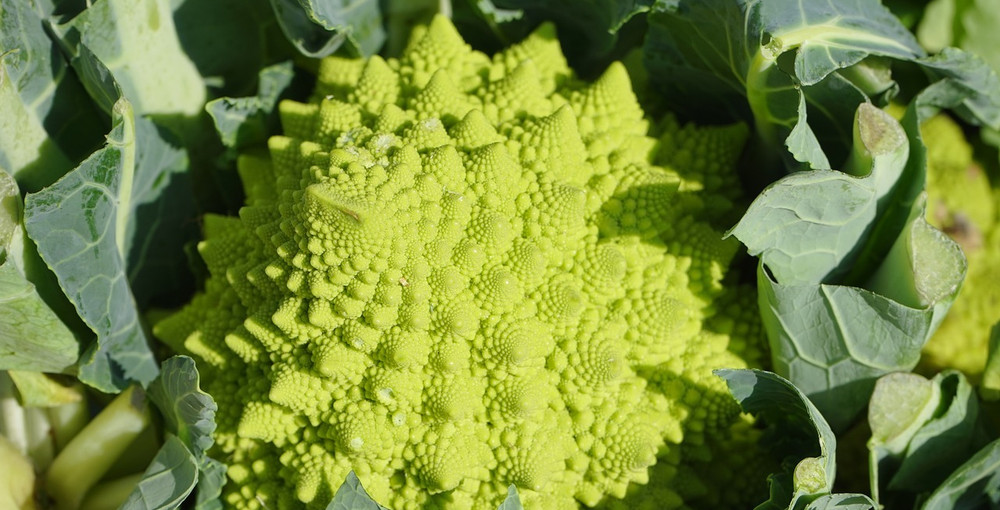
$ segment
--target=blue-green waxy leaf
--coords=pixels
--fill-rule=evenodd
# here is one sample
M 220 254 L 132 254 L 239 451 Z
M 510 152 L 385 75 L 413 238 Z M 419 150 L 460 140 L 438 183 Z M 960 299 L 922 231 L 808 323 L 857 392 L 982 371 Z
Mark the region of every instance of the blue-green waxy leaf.
M 148 384 L 158 373 L 157 367 L 140 324 L 135 302 L 127 280 L 125 263 L 127 259 L 126 236 L 131 213 L 136 155 L 136 127 L 130 104 L 122 98 L 115 105 L 114 126 L 108 136 L 108 144 L 55 184 L 26 198 L 24 223 L 28 234 L 37 244 L 39 253 L 56 275 L 64 291 L 76 308 L 79 315 L 97 335 L 97 341 L 84 353 L 80 362 L 79 376 L 82 381 L 104 391 L 121 391 L 131 380 Z
M 329 1 L 307 0 L 270 0 L 278 22 L 289 40 L 305 55 L 316 58 L 331 54 L 344 44 L 355 54 L 367 56 L 378 51 L 385 39 L 379 2 L 375 0 L 341 0 Z
M 835 454 L 836 448 L 836 438 L 822 415 L 804 394 L 787 380 L 771 372 L 746 369 L 742 370 L 722 369 L 714 372 L 725 380 L 733 397 L 739 402 L 743 411 L 759 417 L 768 423 L 769 450 L 779 457 L 784 457 L 792 470 L 784 474 L 791 477 L 791 484 L 778 486 L 791 494 L 775 494 L 773 489 L 771 501 L 761 506 L 765 508 L 782 508 L 787 504 L 788 509 L 805 508 L 806 503 L 831 492 L 836 472 Z
M 367 493 L 362 486 L 360 481 L 352 470 L 347 476 L 346 480 L 336 492 L 333 499 L 325 510 L 387 510 L 374 501 Z
M 922 142 L 886 113 L 867 103 L 859 106 L 854 125 L 853 149 L 843 171 L 816 170 L 793 173 L 772 184 L 753 203 L 732 232 L 762 261 L 758 274 L 759 305 L 770 342 L 775 372 L 787 377 L 813 400 L 835 430 L 843 430 L 863 409 L 876 379 L 889 372 L 914 368 L 921 349 L 953 301 L 965 273 L 965 261 L 957 244 L 925 222 L 923 202 L 915 182 L 924 182 Z M 914 114 L 904 118 L 909 129 L 918 129 Z
M 142 479 L 119 509 L 126 510 L 172 510 L 178 508 L 181 504 L 194 489 L 198 481 L 198 466 L 196 460 L 187 449 L 179 438 L 169 434 L 165 442 L 144 474 Z
M 204 454 L 215 443 L 212 434 L 216 428 L 215 417 L 217 406 L 212 397 L 199 388 L 199 375 L 194 360 L 185 356 L 175 356 L 162 363 L 160 376 L 149 385 L 148 396 L 164 417 L 168 438 L 178 441 L 184 451 L 174 451 L 169 455 L 178 456 L 184 453 L 190 458 L 176 465 L 177 472 L 160 474 L 151 478 L 148 471 L 140 487 L 146 492 L 168 493 L 175 478 L 187 480 L 189 463 L 196 465 L 194 479 L 198 486 L 196 506 L 199 510 L 215 510 L 221 508 L 220 494 L 225 481 L 226 466 Z M 169 447 L 166 443 L 159 454 Z M 139 489 L 132 493 L 135 497 Z
M 100 136 L 107 129 L 81 87 L 58 52 L 54 51 L 51 39 L 46 35 L 42 21 L 33 9 L 31 3 L 20 0 L 0 0 L 0 112 L 0 168 L 14 175 L 24 191 L 33 192 L 52 183 L 72 168 L 75 162 L 89 154 L 100 142 Z
M 221 510 L 223 507 L 221 500 L 222 489 L 226 482 L 226 473 L 227 469 L 226 465 L 216 460 L 209 457 L 205 457 L 201 459 L 199 467 L 199 479 L 197 487 L 197 493 L 195 505 L 195 510 Z
M 290 84 L 294 75 L 291 62 L 286 62 L 262 69 L 259 75 L 259 89 L 256 96 L 236 98 L 223 97 L 208 102 L 204 107 L 214 122 L 216 130 L 225 146 L 236 149 L 263 142 L 267 136 L 266 118 L 274 109 L 281 94 Z
M 185 356 L 175 356 L 163 362 L 160 377 L 151 384 L 147 393 L 164 417 L 168 431 L 178 436 L 193 454 L 200 457 L 214 442 L 212 434 L 216 427 L 215 416 L 217 405 L 211 396 L 201 390 L 199 384 L 199 375 L 193 359 Z
M 920 506 L 920 510 L 971 510 L 979 508 L 997 508 L 1000 504 L 1000 438 L 985 446 L 949 476 Z
M 771 279 L 762 266 L 758 271 L 759 303 L 763 321 L 770 342 L 775 371 L 785 375 L 813 400 L 835 430 L 843 430 L 862 412 L 877 378 L 892 371 L 910 371 L 919 359 L 920 351 L 930 333 L 932 317 L 923 310 L 907 307 L 887 298 L 861 288 L 832 285 L 782 285 Z

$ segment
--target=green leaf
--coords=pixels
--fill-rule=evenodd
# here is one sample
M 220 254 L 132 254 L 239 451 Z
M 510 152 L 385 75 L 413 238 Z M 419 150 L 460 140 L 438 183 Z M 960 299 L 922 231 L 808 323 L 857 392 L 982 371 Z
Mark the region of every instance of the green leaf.
M 820 412 L 801 391 L 790 382 L 774 373 L 753 369 L 721 369 L 713 372 L 725 380 L 733 397 L 739 402 L 743 411 L 761 418 L 768 426 L 766 438 L 768 450 L 777 456 L 785 458 L 786 469 L 784 476 L 791 476 L 791 484 L 781 484 L 781 476 L 773 482 L 771 499 L 757 508 L 804 508 L 803 504 L 831 492 L 836 471 L 835 455 L 836 447 L 836 438 Z
M 470 27 L 462 32 L 474 39 L 483 37 L 480 32 L 491 32 L 494 38 L 504 46 L 518 41 L 543 22 L 551 22 L 555 24 L 562 47 L 568 60 L 576 71 L 583 76 L 597 76 L 614 60 L 620 60 L 627 51 L 640 44 L 646 29 L 645 23 L 628 23 L 635 18 L 641 18 L 654 7 L 655 0 L 478 0 L 471 2 L 475 15 L 485 27 Z M 461 27 L 465 23 L 461 7 L 464 2 L 453 2 L 456 6 L 456 25 Z
M 222 489 L 226 482 L 226 473 L 227 469 L 226 465 L 216 460 L 209 457 L 203 457 L 199 466 L 199 481 L 197 487 L 197 494 L 195 506 L 195 510 L 221 510 L 223 507 L 221 500 Z
M 22 207 L 20 194 L 17 185 L 9 174 L 0 170 L 0 370 L 18 370 L 42 372 L 64 372 L 74 364 L 78 356 L 79 346 L 75 336 L 43 299 L 34 285 L 26 276 L 24 232 L 21 223 Z
M 206 99 L 206 90 L 197 69 L 181 48 L 174 25 L 170 0 L 152 0 L 141 2 L 126 0 L 104 0 L 94 3 L 72 20 L 55 28 L 64 42 L 74 53 L 82 43 L 106 65 L 137 113 L 184 117 L 195 116 L 200 112 Z
M 294 75 L 291 61 L 261 69 L 259 76 L 259 89 L 257 95 L 252 97 L 231 98 L 227 97 L 216 99 L 208 102 L 204 107 L 214 122 L 216 130 L 225 146 L 237 149 L 264 142 L 268 135 L 267 117 L 273 112 L 280 96 L 291 83 Z
M 855 65 L 872 56 L 909 60 L 923 56 L 921 48 L 895 17 L 875 0 L 865 0 L 830 4 L 799 0 L 729 1 L 680 0 L 664 5 L 650 15 L 650 29 L 645 48 L 647 65 L 654 80 L 675 107 L 690 112 L 694 118 L 712 117 L 716 120 L 739 118 L 754 121 L 760 137 L 773 150 L 786 144 L 797 160 L 813 168 L 829 168 L 828 160 L 835 160 L 818 142 L 826 133 L 815 132 L 808 117 L 830 115 L 826 109 L 806 110 L 810 95 L 810 88 L 842 69 Z M 841 104 L 821 101 L 847 111 L 847 118 L 831 118 L 825 123 L 835 126 L 848 126 L 854 109 L 867 98 L 852 86 L 842 88 Z M 849 139 L 841 139 L 841 154 L 845 154 Z M 711 105 L 708 112 L 697 112 L 703 105 Z
M 164 444 L 144 474 L 137 487 L 131 492 L 126 500 L 121 506 L 120 510 L 170 510 L 178 508 L 181 504 L 194 489 L 198 479 L 198 466 L 196 460 L 184 445 L 180 439 L 172 435 L 168 435 Z
M 217 407 L 211 396 L 201 390 L 199 386 L 199 374 L 193 360 L 185 356 L 175 356 L 162 363 L 160 376 L 150 384 L 147 395 L 164 417 L 167 433 L 167 441 L 162 447 L 137 488 L 130 494 L 129 503 L 138 506 L 122 508 L 174 508 L 197 486 L 196 508 L 201 510 L 221 508 L 220 494 L 225 481 L 226 466 L 204 454 L 215 443 L 212 434 L 216 428 L 215 417 Z
M 775 372 L 785 375 L 813 400 L 835 430 L 844 430 L 863 410 L 878 377 L 892 371 L 910 371 L 919 359 L 920 351 L 931 331 L 931 316 L 924 310 L 911 308 L 864 289 L 833 285 L 781 285 L 770 278 L 763 267 L 758 268 L 758 287 L 762 319 L 770 341 Z
M 35 371 L 9 370 L 7 374 L 17 389 L 20 404 L 25 407 L 54 407 L 72 403 L 81 403 L 85 405 L 82 385 L 67 386 L 55 380 L 46 374 Z
M 315 58 L 323 57 L 331 54 L 346 42 L 351 52 L 357 55 L 370 56 L 378 51 L 385 39 L 380 8 L 378 0 L 344 0 L 328 1 L 306 0 L 270 0 L 279 24 L 287 37 L 303 55 Z
M 374 501 L 367 493 L 362 486 L 360 481 L 354 472 L 351 471 L 344 482 L 337 491 L 331 502 L 326 508 L 326 510 L 387 510 Z
M 873 501 L 868 496 L 860 494 L 829 494 L 821 497 L 809 503 L 805 510 L 874 510 L 879 508 L 877 504 Z
M 935 52 L 940 51 L 950 46 L 957 47 L 980 56 L 985 59 L 994 70 L 1000 73 L 1000 33 L 995 28 L 1000 25 L 1000 5 L 992 0 L 933 0 L 927 4 L 916 31 L 917 39 L 928 51 Z
M 64 372 L 77 361 L 79 346 L 72 333 L 45 303 L 34 287 L 10 261 L 0 264 L 0 369 L 5 370 L 13 369 L 46 372 Z
M 759 303 L 771 346 L 775 371 L 787 377 L 811 398 L 835 430 L 843 430 L 862 412 L 876 379 L 887 372 L 912 370 L 919 358 L 919 352 L 955 298 L 967 267 L 958 245 L 926 222 L 918 183 L 923 183 L 925 150 L 917 133 L 911 133 L 883 111 L 865 103 L 858 108 L 853 137 L 853 149 L 843 172 L 820 170 L 797 172 L 782 178 L 762 192 L 731 232 L 762 260 L 758 273 Z M 917 107 L 912 107 L 904 120 L 908 128 L 917 130 Z
M 181 48 L 194 64 L 213 97 L 224 95 L 242 96 L 252 94 L 258 71 L 275 62 L 291 59 L 297 52 L 285 37 L 274 16 L 269 0 L 215 0 L 208 2 L 197 0 L 173 0 L 173 18 Z
M 26 198 L 24 224 L 29 236 L 34 240 L 42 257 L 56 275 L 60 284 L 81 317 L 97 335 L 97 341 L 82 355 L 78 376 L 86 383 L 107 392 L 115 392 L 125 388 L 130 380 L 148 384 L 156 375 L 158 370 L 139 322 L 135 301 L 126 278 L 127 234 L 133 212 L 134 178 L 136 163 L 136 124 L 129 102 L 121 98 L 115 105 L 112 131 L 108 135 L 108 145 L 96 152 L 77 168 L 51 186 Z
M 508 494 L 502 503 L 499 505 L 498 510 L 524 510 L 517 491 L 516 486 L 512 485 L 508 489 Z
M 989 67 L 982 58 L 972 53 L 953 48 L 946 48 L 938 54 L 915 61 L 927 75 L 931 83 L 920 93 L 915 101 L 918 107 L 922 109 L 920 117 L 921 121 L 933 115 L 940 108 L 950 109 L 964 120 L 973 125 L 989 126 L 995 129 L 1000 128 L 1000 81 L 995 70 Z
M 993 402 L 1000 400 L 1000 321 L 992 326 L 988 345 L 988 355 L 982 378 L 980 389 L 980 394 L 983 400 Z
M 211 396 L 199 388 L 199 375 L 194 360 L 186 356 L 175 356 L 163 362 L 160 377 L 149 386 L 148 395 L 163 415 L 169 432 L 178 436 L 194 455 L 200 458 L 214 442 L 212 435 L 216 427 L 215 416 L 217 405 Z
M 12 173 L 25 191 L 34 192 L 50 184 L 69 171 L 78 160 L 86 156 L 100 143 L 104 122 L 77 81 L 45 32 L 42 21 L 28 2 L 17 0 L 0 0 L 0 111 L 4 111 L 0 129 L 0 168 Z
M 817 170 L 795 173 L 781 179 L 767 188 L 757 197 L 739 222 L 727 235 L 733 235 L 746 245 L 751 255 L 759 256 L 778 282 L 787 285 L 825 282 L 856 255 L 878 217 L 894 204 L 886 199 L 902 174 L 909 151 L 908 140 L 902 126 L 886 113 L 868 104 L 862 104 L 858 109 L 855 121 L 854 142 L 851 165 L 854 175 L 832 170 Z
M 929 59 L 906 28 L 877 0 L 828 3 L 805 0 L 676 0 L 659 2 L 649 17 L 650 29 L 645 41 L 645 59 L 653 81 L 675 110 L 699 121 L 728 122 L 736 118 L 754 122 L 761 145 L 757 147 L 764 173 L 780 156 L 790 169 L 837 167 L 850 151 L 851 139 L 845 128 L 858 105 L 870 101 L 883 106 L 897 90 L 884 61 L 911 63 L 926 72 L 933 88 L 942 78 L 953 82 L 937 91 L 952 98 L 956 112 L 972 123 L 992 125 L 1000 114 L 1000 88 L 990 81 L 986 64 L 954 49 Z
M 870 452 L 869 470 L 872 476 L 872 493 L 879 502 L 891 506 L 893 492 L 922 493 L 943 482 L 948 475 L 986 443 L 979 433 L 979 406 L 971 386 L 959 372 L 951 371 L 938 374 L 932 381 L 915 374 L 896 373 L 883 377 L 877 382 L 869 408 L 869 421 L 872 431 L 872 437 L 868 445 Z
M 947 478 L 920 507 L 921 510 L 971 510 L 977 508 L 996 508 L 1000 503 L 1000 438 L 984 447 Z

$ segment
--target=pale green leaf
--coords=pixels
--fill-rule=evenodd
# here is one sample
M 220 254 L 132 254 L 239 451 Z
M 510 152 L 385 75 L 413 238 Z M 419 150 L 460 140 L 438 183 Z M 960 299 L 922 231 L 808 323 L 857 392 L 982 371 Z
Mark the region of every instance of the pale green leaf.
M 100 116 L 58 52 L 53 51 L 53 44 L 45 32 L 42 21 L 28 2 L 20 0 L 0 0 L 0 112 L 0 167 L 14 175 L 24 191 L 33 192 L 52 183 L 72 168 L 75 162 L 84 157 L 98 145 L 106 129 Z
M 175 31 L 170 0 L 151 0 L 140 2 L 128 0 L 102 0 L 91 5 L 79 15 L 56 29 L 73 51 L 81 44 L 87 47 L 106 65 L 137 113 L 187 117 L 199 114 L 206 99 L 205 86 L 194 64 L 183 51 Z
M 7 374 L 17 389 L 20 404 L 26 407 L 55 407 L 72 403 L 78 403 L 85 405 L 82 385 L 78 384 L 68 386 L 44 373 L 35 371 L 9 370 Z
M 45 372 L 63 372 L 73 365 L 78 357 L 79 345 L 73 334 L 44 300 L 34 285 L 26 276 L 24 234 L 21 224 L 22 207 L 20 193 L 13 177 L 0 169 L 0 370 L 19 370 Z

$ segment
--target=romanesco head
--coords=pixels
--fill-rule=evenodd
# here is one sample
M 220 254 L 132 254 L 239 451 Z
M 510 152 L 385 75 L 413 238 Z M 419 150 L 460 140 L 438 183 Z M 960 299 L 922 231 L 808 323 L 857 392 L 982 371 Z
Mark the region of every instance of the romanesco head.
M 239 161 L 248 199 L 238 218 L 207 217 L 200 251 L 212 276 L 188 308 L 157 325 L 157 336 L 200 360 L 206 387 L 218 400 L 217 448 L 230 467 L 225 499 L 232 508 L 321 508 L 352 469 L 375 499 L 393 508 L 495 508 L 513 483 L 528 509 L 567 509 L 625 495 L 628 486 L 647 482 L 650 466 L 682 463 L 680 441 L 696 445 L 737 418 L 738 408 L 711 369 L 744 364 L 727 346 L 742 329 L 716 317 L 715 303 L 737 245 L 699 217 L 720 218 L 733 169 L 746 129 L 687 131 L 671 145 L 647 136 L 648 126 L 623 67 L 615 63 L 594 83 L 580 82 L 567 66 L 550 26 L 492 58 L 469 49 L 446 18 L 438 18 L 414 39 L 400 59 L 324 59 L 312 102 L 280 104 L 284 134 L 269 140 L 269 158 L 246 156 Z M 670 168 L 674 155 L 687 166 L 682 173 Z M 662 508 L 684 504 L 679 496 L 664 501 Z
M 978 380 L 985 367 L 990 329 L 1000 318 L 1000 241 L 1000 191 L 992 186 L 984 170 L 973 158 L 973 149 L 966 139 L 960 126 L 944 114 L 939 114 L 922 123 L 921 132 L 927 146 L 927 218 L 929 222 L 948 234 L 962 247 L 968 262 L 968 272 L 958 296 L 937 331 L 924 348 L 921 363 L 924 373 L 933 374 L 947 368 L 959 369 L 974 381 Z

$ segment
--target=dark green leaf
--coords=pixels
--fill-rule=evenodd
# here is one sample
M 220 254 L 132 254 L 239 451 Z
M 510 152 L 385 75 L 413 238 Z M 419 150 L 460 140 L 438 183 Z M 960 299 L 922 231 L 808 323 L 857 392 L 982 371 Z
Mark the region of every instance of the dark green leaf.
M 650 28 L 645 41 L 645 59 L 653 80 L 673 108 L 695 120 L 719 122 L 740 118 L 753 121 L 762 146 L 760 160 L 765 172 L 782 156 L 790 169 L 838 167 L 850 149 L 849 121 L 858 105 L 869 101 L 883 106 L 898 90 L 888 71 L 890 61 L 912 64 L 926 73 L 936 103 L 945 103 L 972 124 L 994 125 L 1000 115 L 1000 87 L 983 62 L 955 49 L 928 58 L 904 26 L 876 0 L 857 0 L 833 3 L 804 0 L 677 0 L 660 2 L 649 17 Z
M 1000 399 L 1000 321 L 992 326 L 988 346 L 988 356 L 981 383 L 980 394 L 984 400 L 994 402 Z
M 806 510 L 874 510 L 879 508 L 877 504 L 871 500 L 868 496 L 860 494 L 829 494 L 812 501 L 806 506 Z
M 760 418 L 768 425 L 767 446 L 770 452 L 785 457 L 786 472 L 784 476 L 791 478 L 791 484 L 778 484 L 779 492 L 772 491 L 771 500 L 757 508 L 803 508 L 803 504 L 831 491 L 836 471 L 835 455 L 836 447 L 836 438 L 821 414 L 805 395 L 790 382 L 771 372 L 746 369 L 742 370 L 722 369 L 713 372 L 725 380 L 731 393 L 744 411 Z M 772 489 L 777 488 L 772 481 Z
M 385 34 L 382 28 L 382 17 L 378 0 L 343 0 L 329 1 L 307 0 L 270 0 L 279 24 L 287 37 L 304 55 L 316 58 L 330 55 L 346 42 L 353 53 L 366 56 L 376 53 L 385 40 Z
M 997 508 L 1000 504 L 1000 440 L 996 440 L 983 448 L 948 477 L 921 506 L 921 510 L 971 510 L 981 508 Z
M 296 51 L 287 40 L 276 22 L 269 0 L 174 0 L 173 18 L 181 47 L 194 64 L 214 96 L 222 95 L 241 96 L 252 94 L 258 72 L 267 65 L 292 58 Z

